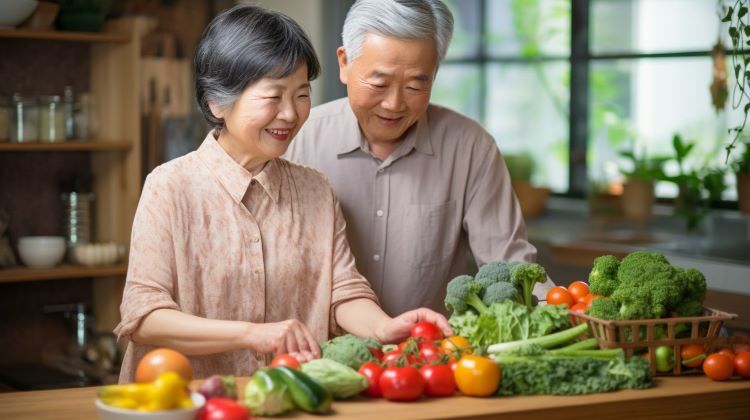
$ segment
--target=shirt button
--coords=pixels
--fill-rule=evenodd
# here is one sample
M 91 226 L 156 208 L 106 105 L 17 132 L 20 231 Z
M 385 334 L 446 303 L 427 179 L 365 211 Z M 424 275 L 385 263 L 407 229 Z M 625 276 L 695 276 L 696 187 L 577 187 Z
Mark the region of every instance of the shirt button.
M 252 240 L 253 243 L 257 243 L 260 242 L 260 238 L 258 237 L 253 237 Z
M 253 270 L 255 274 L 259 274 L 261 273 L 261 269 L 257 268 L 256 268 Z
M 374 256 L 373 254 L 373 260 L 375 261 L 379 261 L 381 257 L 380 256 L 379 254 L 375 254 Z
M 377 209 L 376 214 L 378 217 L 382 217 L 384 213 L 383 210 L 378 210 Z

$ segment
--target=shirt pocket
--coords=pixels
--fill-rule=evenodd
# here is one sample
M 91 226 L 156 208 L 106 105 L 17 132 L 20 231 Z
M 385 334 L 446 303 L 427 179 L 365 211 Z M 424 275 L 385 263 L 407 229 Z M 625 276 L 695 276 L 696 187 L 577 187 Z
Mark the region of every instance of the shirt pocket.
M 455 199 L 447 202 L 436 204 L 411 204 L 407 210 L 407 233 L 406 240 L 411 243 L 406 252 L 413 253 L 412 266 L 416 268 L 422 268 L 444 263 L 453 257 L 458 239 L 460 227 L 456 202 Z

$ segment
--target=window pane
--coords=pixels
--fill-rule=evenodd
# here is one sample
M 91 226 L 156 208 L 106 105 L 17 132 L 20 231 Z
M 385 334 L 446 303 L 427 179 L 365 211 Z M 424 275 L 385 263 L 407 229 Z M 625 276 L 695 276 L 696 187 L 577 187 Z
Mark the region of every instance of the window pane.
M 438 72 L 431 96 L 431 102 L 448 107 L 472 118 L 476 120 L 480 120 L 480 112 L 479 108 L 480 100 L 480 74 L 479 65 L 461 64 L 452 64 L 446 63 L 441 66 Z
M 727 111 L 717 114 L 711 104 L 711 98 L 708 87 L 711 83 L 712 73 L 710 57 L 693 58 L 621 60 L 600 60 L 592 62 L 590 77 L 589 163 L 588 170 L 590 179 L 611 181 L 619 176 L 619 166 L 628 164 L 618 156 L 618 151 L 635 146 L 637 151 L 645 149 L 648 155 L 673 155 L 672 138 L 675 133 L 680 133 L 682 138 L 697 143 L 689 157 L 686 167 L 698 169 L 707 165 L 726 168 L 724 149 L 728 141 L 727 129 L 739 121 L 740 113 L 727 106 Z M 676 188 L 671 183 L 659 183 L 657 187 L 657 196 L 673 198 L 676 194 Z M 726 179 L 730 187 L 725 191 L 724 199 L 735 199 L 734 176 L 727 175 Z M 677 165 L 671 163 L 664 168 L 672 175 L 676 175 Z
M 721 31 L 725 46 L 730 46 L 726 27 L 720 28 L 716 0 L 594 0 L 591 4 L 589 21 L 591 26 L 590 39 L 592 51 L 596 54 L 605 53 L 645 53 L 691 51 L 708 51 L 715 44 Z
M 445 0 L 445 2 L 453 14 L 454 18 L 454 31 L 452 40 L 446 55 L 446 59 L 458 59 L 473 58 L 479 56 L 480 22 L 480 0 Z
M 564 193 L 568 191 L 568 145 L 569 63 L 561 61 L 532 64 L 492 64 L 488 66 L 487 77 L 487 101 L 485 125 L 495 138 L 501 151 L 506 154 L 524 152 L 531 154 L 535 159 L 534 183 L 550 187 L 553 191 Z
M 547 55 L 560 56 L 569 56 L 570 38 L 571 0 L 489 0 L 487 4 L 486 23 L 488 29 L 485 48 L 490 56 L 534 57 Z

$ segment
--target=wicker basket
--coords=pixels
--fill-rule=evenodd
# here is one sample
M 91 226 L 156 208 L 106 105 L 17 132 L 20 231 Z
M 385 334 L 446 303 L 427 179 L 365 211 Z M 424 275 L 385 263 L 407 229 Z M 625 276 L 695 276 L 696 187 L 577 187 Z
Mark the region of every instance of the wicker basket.
M 705 308 L 704 316 L 639 320 L 617 321 L 604 320 L 584 314 L 570 312 L 572 316 L 586 321 L 589 326 L 589 333 L 598 340 L 600 347 L 605 349 L 616 348 L 623 348 L 628 359 L 638 352 L 648 350 L 648 356 L 652 375 L 678 375 L 703 371 L 696 368 L 686 368 L 681 364 L 680 349 L 683 345 L 696 343 L 703 344 L 705 348 L 710 350 L 712 343 L 718 335 L 724 321 L 736 318 L 737 314 L 731 314 L 710 308 Z M 656 372 L 655 349 L 660 346 L 672 346 L 674 351 L 674 366 L 671 372 Z M 690 332 L 690 337 L 676 338 L 676 328 L 677 324 L 686 324 Z M 655 339 L 655 328 L 660 325 L 667 330 L 667 336 L 659 339 Z M 645 339 L 640 337 L 645 331 Z

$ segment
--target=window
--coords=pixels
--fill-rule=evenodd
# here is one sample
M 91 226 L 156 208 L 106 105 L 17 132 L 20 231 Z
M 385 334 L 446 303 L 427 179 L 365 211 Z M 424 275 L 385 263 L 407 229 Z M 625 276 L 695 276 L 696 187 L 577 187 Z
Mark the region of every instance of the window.
M 618 182 L 621 178 L 619 168 L 628 166 L 618 152 L 627 148 L 646 151 L 648 155 L 672 155 L 672 135 L 676 133 L 697 144 L 690 163 L 696 167 L 711 166 L 726 167 L 724 148 L 728 142 L 727 129 L 740 122 L 741 112 L 732 109 L 729 100 L 723 112 L 716 112 L 712 107 L 709 87 L 712 81 L 712 48 L 721 35 L 725 47 L 731 46 L 724 27 L 720 26 L 716 0 L 447 0 L 456 21 L 454 39 L 438 75 L 433 93 L 433 102 L 446 105 L 480 121 L 493 136 L 504 154 L 527 153 L 534 158 L 536 165 L 534 183 L 548 185 L 555 193 L 581 197 L 591 182 Z M 677 190 L 669 183 L 658 183 L 656 193 L 661 198 L 674 198 Z M 734 176 L 727 173 L 724 200 L 735 200 Z M 571 39 L 589 41 L 572 46 Z M 676 167 L 667 165 L 666 170 L 673 173 Z

